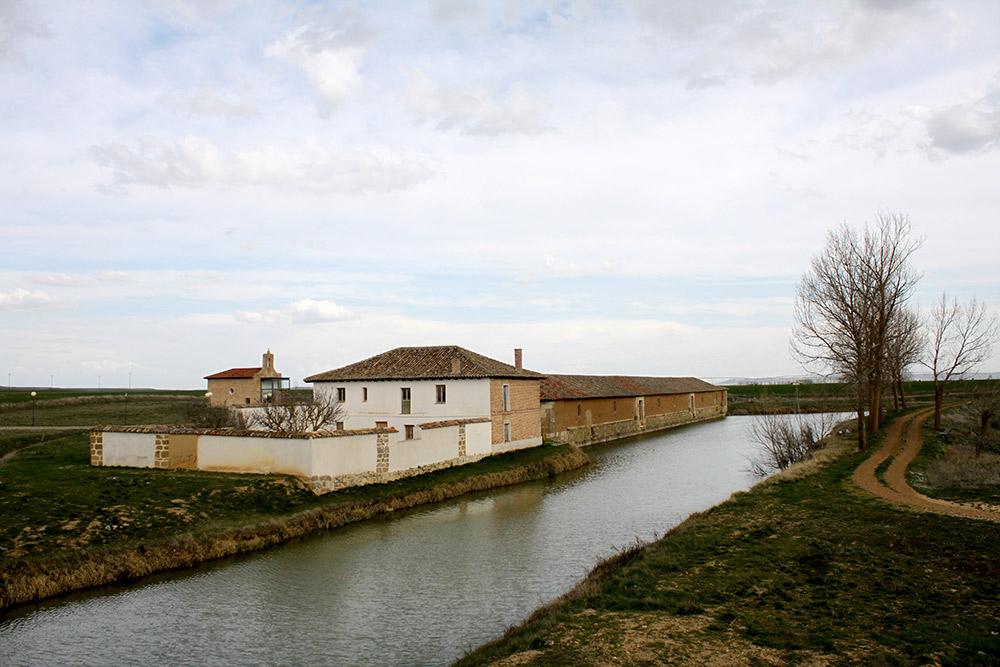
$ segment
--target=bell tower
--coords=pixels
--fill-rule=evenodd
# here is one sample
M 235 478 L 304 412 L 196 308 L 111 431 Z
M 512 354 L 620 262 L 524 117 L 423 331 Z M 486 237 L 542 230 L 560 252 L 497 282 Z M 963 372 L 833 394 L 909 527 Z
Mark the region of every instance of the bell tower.
M 275 373 L 274 364 L 274 356 L 272 352 L 268 349 L 263 355 L 262 360 L 262 371 L 265 373 Z

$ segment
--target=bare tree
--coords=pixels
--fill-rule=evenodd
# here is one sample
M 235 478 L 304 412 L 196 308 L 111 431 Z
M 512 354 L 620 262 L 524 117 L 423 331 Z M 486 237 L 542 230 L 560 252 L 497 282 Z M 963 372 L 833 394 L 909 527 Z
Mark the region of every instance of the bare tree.
M 749 439 L 757 445 L 756 454 L 750 458 L 750 472 L 759 477 L 765 477 L 777 471 L 786 469 L 792 464 L 808 459 L 814 451 L 821 447 L 821 442 L 830 432 L 834 425 L 834 416 L 830 413 L 797 414 L 793 416 L 770 413 L 765 413 L 754 417 L 748 429 Z
M 886 365 L 894 401 L 894 409 L 907 409 L 903 381 L 907 368 L 920 362 L 924 347 L 924 339 L 922 325 L 919 316 L 913 309 L 901 309 L 898 316 L 891 322 L 888 333 L 886 348 Z
M 283 434 L 296 434 L 315 431 L 334 426 L 344 415 L 343 405 L 329 396 L 314 397 L 310 400 L 296 397 L 289 393 L 283 392 L 271 402 L 256 410 L 248 420 L 251 425 L 270 431 Z
M 855 389 L 859 448 L 867 446 L 868 433 L 877 431 L 881 418 L 881 398 L 887 377 L 886 361 L 889 333 L 901 315 L 919 277 L 909 266 L 909 259 L 921 243 L 910 238 L 910 224 L 907 216 L 878 214 L 874 224 L 867 225 L 859 232 L 846 224 L 828 233 L 826 245 L 822 253 L 815 257 L 799 283 L 795 311 L 796 324 L 791 347 L 801 362 L 842 379 Z
M 981 385 L 974 391 L 973 396 L 967 407 L 968 412 L 974 421 L 978 421 L 978 431 L 973 434 L 973 439 L 976 459 L 980 456 L 981 452 L 988 444 L 997 429 L 997 420 L 1000 416 L 1000 383 L 991 380 L 976 382 Z
M 950 302 L 943 292 L 941 298 L 932 309 L 925 325 L 928 343 L 925 358 L 920 362 L 931 371 L 934 385 L 934 429 L 941 429 L 941 411 L 947 383 L 964 377 L 989 357 L 998 332 L 998 320 L 989 314 L 987 306 L 973 298 L 966 304 L 960 304 L 954 297 Z

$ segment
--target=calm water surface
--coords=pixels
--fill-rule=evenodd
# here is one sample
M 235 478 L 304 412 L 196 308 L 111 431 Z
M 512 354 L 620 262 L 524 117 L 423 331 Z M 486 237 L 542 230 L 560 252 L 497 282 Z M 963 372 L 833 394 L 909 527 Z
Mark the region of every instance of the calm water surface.
M 61 601 L 0 621 L 0 665 L 103 665 L 132 663 L 190 665 L 246 664 L 445 665 L 523 618 L 540 605 L 566 591 L 600 559 L 637 539 L 647 540 L 755 482 L 745 469 L 751 446 L 746 437 L 747 416 L 721 420 L 586 449 L 595 465 L 552 481 L 531 483 L 420 508 L 195 571 Z

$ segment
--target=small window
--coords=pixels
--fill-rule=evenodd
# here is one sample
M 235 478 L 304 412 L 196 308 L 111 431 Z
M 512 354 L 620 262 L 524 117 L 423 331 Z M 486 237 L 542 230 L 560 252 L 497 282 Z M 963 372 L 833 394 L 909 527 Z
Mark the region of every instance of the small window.
M 502 384 L 502 393 L 503 411 L 510 411 L 510 388 L 509 384 Z
M 375 428 L 378 429 L 387 429 L 389 424 L 385 421 L 376 421 L 375 424 Z
M 250 405 L 251 403 L 251 398 L 247 397 L 245 399 L 245 403 L 246 405 Z
M 617 410 L 617 401 L 613 401 L 613 405 L 612 406 L 613 412 L 616 412 Z
M 405 437 L 406 440 L 414 440 L 414 425 L 404 425 Z
M 368 398 L 368 391 L 367 387 L 362 387 L 362 400 L 363 402 L 367 402 Z
M 346 402 L 346 387 L 338 387 L 336 391 L 336 397 L 337 402 Z
M 335 421 L 335 426 L 336 430 L 341 431 L 339 430 L 344 430 L 344 422 L 342 421 L 337 421 L 336 423 Z
M 504 442 L 507 443 L 511 442 L 511 426 L 510 422 L 504 422 L 503 433 L 504 438 Z
M 228 389 L 230 395 L 236 394 L 235 393 L 235 389 L 231 387 L 231 388 Z
M 577 416 L 581 416 L 582 414 L 582 403 L 578 403 L 577 408 Z
M 436 385 L 436 402 L 440 404 L 446 403 L 446 387 L 444 384 Z
M 408 388 L 401 388 L 401 414 L 410 414 L 411 410 L 411 389 L 407 387 Z

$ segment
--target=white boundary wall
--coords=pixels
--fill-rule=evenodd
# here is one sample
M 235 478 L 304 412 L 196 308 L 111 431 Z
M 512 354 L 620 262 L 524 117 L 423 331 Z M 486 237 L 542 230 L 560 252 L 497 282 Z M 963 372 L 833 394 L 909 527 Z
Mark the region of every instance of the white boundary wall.
M 104 453 L 103 466 L 116 466 L 150 468 L 155 467 L 156 433 L 135 433 L 105 432 L 104 437 Z

